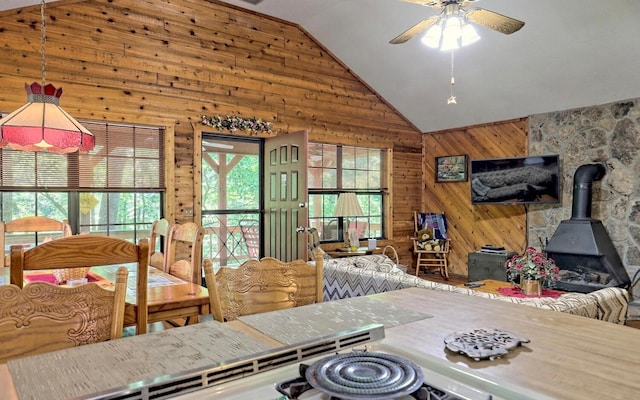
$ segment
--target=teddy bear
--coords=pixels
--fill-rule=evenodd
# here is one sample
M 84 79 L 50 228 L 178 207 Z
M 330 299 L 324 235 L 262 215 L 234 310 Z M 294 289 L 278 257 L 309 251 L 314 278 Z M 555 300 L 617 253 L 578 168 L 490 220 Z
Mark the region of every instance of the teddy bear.
M 423 229 L 417 232 L 417 244 L 420 249 L 427 251 L 441 251 L 441 245 L 439 240 L 433 238 L 433 233 L 432 229 L 426 228 L 428 229 Z

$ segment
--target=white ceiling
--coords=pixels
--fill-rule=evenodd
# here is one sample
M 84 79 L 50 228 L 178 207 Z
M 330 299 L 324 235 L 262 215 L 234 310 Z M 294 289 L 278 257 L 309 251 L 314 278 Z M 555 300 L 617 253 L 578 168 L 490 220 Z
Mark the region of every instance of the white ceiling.
M 480 41 L 456 51 L 454 71 L 456 84 L 453 89 L 458 104 L 448 105 L 447 100 L 450 95 L 451 55 L 423 46 L 418 36 L 405 44 L 391 45 L 390 40 L 425 17 L 438 14 L 433 8 L 394 0 L 264 0 L 257 5 L 241 0 L 223 0 L 232 4 L 299 24 L 423 132 L 428 132 L 517 118 L 535 114 L 587 106 L 640 97 L 640 0 L 483 0 L 475 2 L 468 7 L 480 7 L 524 21 L 526 26 L 509 36 L 481 27 L 477 29 L 482 37 Z M 38 0 L 2 0 L 0 10 L 40 3 Z

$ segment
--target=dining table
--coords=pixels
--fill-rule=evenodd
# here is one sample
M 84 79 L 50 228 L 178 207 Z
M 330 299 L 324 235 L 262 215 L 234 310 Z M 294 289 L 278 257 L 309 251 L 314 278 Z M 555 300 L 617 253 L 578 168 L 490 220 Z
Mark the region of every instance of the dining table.
M 184 319 L 187 325 L 199 322 L 199 316 L 209 314 L 209 296 L 207 288 L 192 282 L 188 282 L 167 273 L 157 268 L 149 266 L 148 287 L 148 323 L 180 319 Z M 124 322 L 124 326 L 135 326 L 137 313 L 136 294 L 136 276 L 137 268 L 135 264 L 124 264 L 122 265 L 115 265 L 92 267 L 87 276 L 87 282 L 95 282 L 104 287 L 114 287 L 116 272 L 120 266 L 126 266 L 129 272 L 127 287 Z M 42 281 L 52 283 L 58 283 L 52 270 L 38 270 L 36 271 L 24 271 L 25 282 Z M 0 267 L 0 285 L 10 283 L 10 267 Z

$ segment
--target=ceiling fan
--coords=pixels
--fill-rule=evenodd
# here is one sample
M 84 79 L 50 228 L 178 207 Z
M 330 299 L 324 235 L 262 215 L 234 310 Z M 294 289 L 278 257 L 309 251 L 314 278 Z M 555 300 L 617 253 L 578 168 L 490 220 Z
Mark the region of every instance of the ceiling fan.
M 446 27 L 447 20 L 451 17 L 457 17 L 465 22 L 471 22 L 505 34 L 510 34 L 516 32 L 524 26 L 524 22 L 503 15 L 495 12 L 480 8 L 471 8 L 467 10 L 463 8 L 478 0 L 400 0 L 405 2 L 423 5 L 442 10 L 439 15 L 425 18 L 390 41 L 391 44 L 399 44 L 404 43 L 424 31 L 433 26 L 439 26 L 438 35 L 438 39 Z

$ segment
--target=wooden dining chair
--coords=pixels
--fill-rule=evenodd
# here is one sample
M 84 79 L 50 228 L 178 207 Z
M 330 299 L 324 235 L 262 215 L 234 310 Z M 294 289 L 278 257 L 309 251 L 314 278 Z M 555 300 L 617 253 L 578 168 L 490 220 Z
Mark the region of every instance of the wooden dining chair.
M 141 239 L 138 245 L 119 238 L 92 234 L 72 236 L 51 241 L 26 250 L 21 246 L 11 246 L 11 254 L 10 283 L 22 288 L 24 283 L 23 273 L 27 270 L 43 270 L 73 268 L 137 263 L 136 278 L 136 334 L 142 334 L 147 332 L 148 311 L 147 307 L 148 269 L 149 252 L 148 247 L 148 239 Z
M 150 253 L 149 260 L 150 265 L 159 269 L 165 270 L 165 253 L 167 252 L 168 244 L 168 236 L 172 225 L 168 220 L 163 218 L 153 222 L 149 240 L 149 249 Z
M 192 282 L 202 286 L 202 245 L 205 232 L 204 228 L 194 223 L 190 222 L 182 224 L 173 224 L 169 226 L 165 256 L 164 271 L 185 281 Z M 182 326 L 199 322 L 199 315 L 195 314 L 186 318 L 176 319 L 172 319 L 164 321 L 164 326 L 168 328 Z
M 209 298 L 209 307 L 210 311 L 215 321 L 224 322 L 224 317 L 220 301 L 220 297 L 218 291 L 218 286 L 215 279 L 213 263 L 212 260 L 207 258 L 203 260 L 203 267 L 205 278 L 205 284 L 208 290 Z
M 202 284 L 202 245 L 205 232 L 204 228 L 194 223 L 190 222 L 182 224 L 173 224 L 169 230 L 167 247 L 165 257 L 164 271 L 181 279 L 198 284 Z
M 22 288 L 16 285 L 0 285 L 0 352 L 0 364 L 14 359 L 102 341 L 116 339 L 122 337 L 128 273 L 126 267 L 120 267 L 117 272 L 114 290 L 104 289 L 96 283 L 90 283 L 76 287 L 64 287 L 42 282 L 34 282 Z
M 56 238 L 71 236 L 72 232 L 70 226 L 65 219 L 62 221 L 42 216 L 28 216 L 5 222 L 0 220 L 0 248 L 4 253 L 8 255 L 8 250 L 5 246 L 10 242 L 10 236 L 14 236 L 19 233 L 30 233 L 29 239 L 19 239 L 22 244 L 27 242 L 34 245 L 42 243 L 47 238 L 58 239 Z M 5 257 L 5 266 L 9 266 L 9 257 Z
M 210 307 L 215 320 L 222 322 L 236 319 L 240 316 L 296 307 L 309 304 L 323 302 L 323 258 L 321 252 L 315 252 L 315 266 L 301 260 L 296 260 L 289 262 L 283 262 L 274 258 L 266 257 L 259 260 L 254 259 L 246 261 L 237 268 L 222 267 L 214 274 L 211 262 L 205 262 L 205 279 L 210 298 Z

